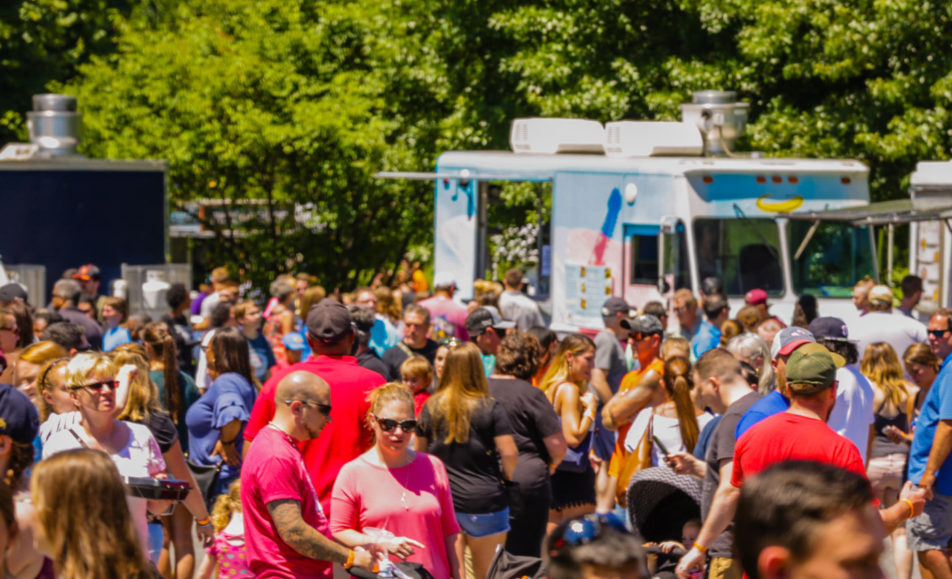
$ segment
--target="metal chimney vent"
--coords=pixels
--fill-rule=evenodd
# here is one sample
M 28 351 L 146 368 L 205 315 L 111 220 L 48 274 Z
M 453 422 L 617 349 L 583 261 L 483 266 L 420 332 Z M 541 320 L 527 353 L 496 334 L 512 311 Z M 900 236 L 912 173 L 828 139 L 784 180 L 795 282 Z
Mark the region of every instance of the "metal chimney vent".
M 41 94 L 33 96 L 33 111 L 27 112 L 27 120 L 30 142 L 39 146 L 36 156 L 43 157 L 76 156 L 81 132 L 81 115 L 76 112 L 77 102 L 76 97 L 60 94 Z
M 736 102 L 736 93 L 732 91 L 722 91 L 709 90 L 694 92 L 692 104 L 681 104 L 682 122 L 696 125 L 701 132 L 704 139 L 706 155 L 731 156 L 734 144 L 743 132 L 747 119 L 748 103 Z

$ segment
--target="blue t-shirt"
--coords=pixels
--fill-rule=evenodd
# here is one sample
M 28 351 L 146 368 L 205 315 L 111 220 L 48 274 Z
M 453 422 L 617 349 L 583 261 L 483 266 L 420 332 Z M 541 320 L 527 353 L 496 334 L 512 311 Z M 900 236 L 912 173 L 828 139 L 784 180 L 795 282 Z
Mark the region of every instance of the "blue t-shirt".
M 264 383 L 268 373 L 269 369 L 276 365 L 276 359 L 271 346 L 267 339 L 260 333 L 253 339 L 248 339 L 250 350 L 250 363 L 255 376 L 259 382 Z
M 939 421 L 952 419 L 952 361 L 952 353 L 942 363 L 940 371 L 926 397 L 917 419 L 908 462 L 908 480 L 918 484 L 924 472 L 934 440 Z M 934 492 L 945 495 L 952 495 L 952 455 L 946 460 L 935 474 Z
M 735 430 L 735 440 L 739 439 L 743 433 L 751 427 L 767 417 L 786 411 L 790 404 L 789 399 L 782 395 L 778 390 L 774 390 L 752 405 L 748 411 L 741 418 Z
M 694 361 L 698 359 L 706 352 L 719 346 L 721 338 L 721 331 L 708 321 L 702 321 L 699 329 L 691 341 L 691 351 Z
M 106 329 L 103 336 L 103 352 L 109 352 L 121 345 L 132 342 L 130 333 L 127 329 L 117 326 L 118 327 Z
M 189 459 L 200 465 L 216 465 L 222 460 L 219 456 L 210 456 L 219 438 L 221 428 L 234 420 L 238 420 L 243 423 L 234 443 L 240 455 L 242 449 L 244 428 L 249 418 L 257 394 L 255 388 L 242 376 L 236 373 L 226 373 L 218 377 L 209 388 L 186 412 L 186 422 L 189 434 Z M 240 468 L 223 465 L 220 476 L 226 479 L 240 474 Z

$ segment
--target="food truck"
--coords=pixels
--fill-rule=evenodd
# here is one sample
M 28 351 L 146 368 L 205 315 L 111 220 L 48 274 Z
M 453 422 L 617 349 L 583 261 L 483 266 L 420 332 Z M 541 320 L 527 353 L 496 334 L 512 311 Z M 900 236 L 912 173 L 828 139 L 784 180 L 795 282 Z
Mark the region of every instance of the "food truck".
M 487 230 L 488 187 L 514 182 L 551 183 L 551 209 L 544 216 L 539 238 L 540 262 L 532 277 L 539 298 L 556 331 L 594 330 L 602 327 L 601 306 L 610 295 L 621 296 L 637 307 L 652 299 L 669 302 L 674 290 L 687 287 L 697 295 L 702 279 L 713 275 L 721 280 L 735 313 L 747 291 L 760 287 L 768 292 L 771 313 L 789 321 L 799 295 L 816 295 L 821 313 L 849 319 L 857 314 L 850 300 L 854 284 L 865 276 L 877 277 L 873 235 L 870 228 L 846 222 L 792 219 L 789 215 L 868 205 L 868 168 L 860 161 L 774 158 L 731 150 L 745 123 L 747 104 L 737 102 L 734 93 L 707 91 L 695 94 L 693 103 L 682 105 L 682 122 L 623 121 L 607 123 L 578 119 L 518 119 L 512 124 L 511 151 L 446 152 L 439 156 L 434 173 L 382 173 L 381 177 L 435 179 L 435 271 L 454 274 L 462 298 L 472 297 L 473 280 L 485 276 L 488 261 Z

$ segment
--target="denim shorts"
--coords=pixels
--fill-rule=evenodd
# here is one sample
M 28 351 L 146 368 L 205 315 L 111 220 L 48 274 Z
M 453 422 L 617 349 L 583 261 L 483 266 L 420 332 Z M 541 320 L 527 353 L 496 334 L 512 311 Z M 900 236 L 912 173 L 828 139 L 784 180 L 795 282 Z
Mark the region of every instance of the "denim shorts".
M 473 538 L 481 538 L 510 531 L 509 518 L 509 507 L 502 510 L 492 513 L 469 514 L 461 513 L 456 513 L 456 518 L 463 532 L 467 535 Z
M 934 493 L 934 499 L 927 501 L 922 514 L 906 521 L 907 540 L 910 549 L 917 551 L 935 550 L 944 551 L 948 548 L 952 539 L 952 497 Z

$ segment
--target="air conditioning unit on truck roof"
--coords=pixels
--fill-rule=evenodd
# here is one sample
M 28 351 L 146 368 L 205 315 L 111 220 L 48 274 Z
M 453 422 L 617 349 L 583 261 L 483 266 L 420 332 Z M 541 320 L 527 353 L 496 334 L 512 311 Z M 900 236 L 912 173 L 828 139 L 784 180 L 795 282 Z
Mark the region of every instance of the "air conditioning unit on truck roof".
M 553 154 L 560 153 L 591 153 L 600 154 L 604 152 L 605 130 L 601 123 L 593 120 L 561 118 L 523 118 L 513 120 L 510 137 L 510 144 L 513 151 L 519 153 Z

